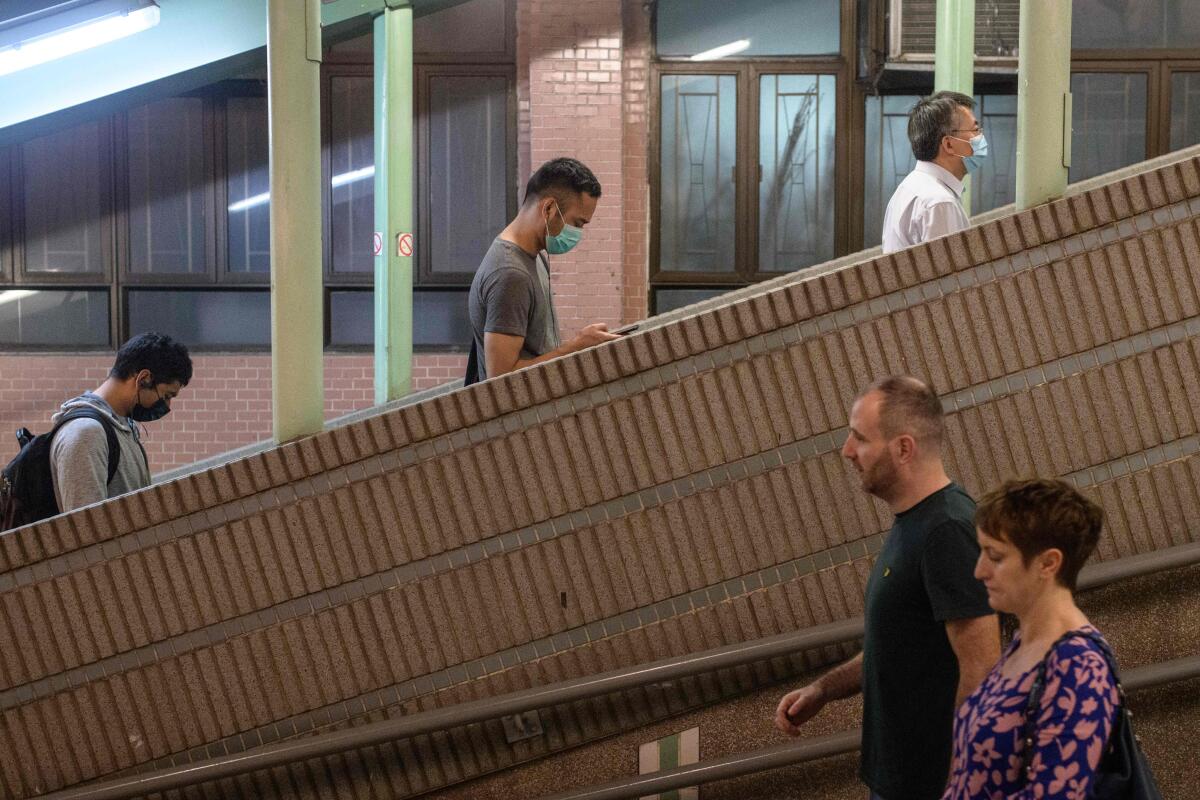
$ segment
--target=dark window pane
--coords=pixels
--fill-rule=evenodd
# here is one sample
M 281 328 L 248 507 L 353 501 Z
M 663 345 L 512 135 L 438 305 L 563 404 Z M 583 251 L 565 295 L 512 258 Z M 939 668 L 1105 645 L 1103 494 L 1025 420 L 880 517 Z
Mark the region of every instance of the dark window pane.
M 507 78 L 500 76 L 431 77 L 429 105 L 429 215 L 431 234 L 430 250 L 431 270 L 436 273 L 473 273 L 491 242 L 507 223 Z
M 1079 181 L 1133 164 L 1146 159 L 1146 130 L 1147 80 L 1145 74 L 1091 73 L 1072 74 L 1071 85 L 1073 100 L 1072 166 L 1069 171 L 1069 181 Z
M 656 313 L 664 313 L 719 296 L 738 287 L 728 287 L 730 288 L 712 289 L 655 289 L 655 303 Z
M 467 54 L 490 53 L 501 54 L 506 52 L 506 0 L 472 0 L 414 20 L 414 54 Z
M 467 291 L 415 291 L 413 296 L 414 310 L 414 346 L 465 347 L 469 345 L 470 327 L 467 312 Z M 374 339 L 374 317 L 373 292 L 365 290 L 337 290 L 330 292 L 330 346 L 372 346 Z
M 1171 77 L 1171 133 L 1170 148 L 1174 150 L 1200 143 L 1200 72 L 1176 72 Z
M 736 129 L 736 75 L 666 75 L 662 77 L 661 142 L 661 192 L 660 269 L 664 271 L 732 272 L 735 268 L 734 228 Z
M 331 236 L 332 270 L 336 272 L 371 272 L 373 268 L 374 194 L 373 79 L 366 76 L 336 76 L 331 79 L 331 142 L 330 146 L 332 203 L 331 208 Z
M 267 101 L 260 97 L 236 97 L 229 99 L 227 107 L 228 211 L 229 271 L 237 273 L 268 273 L 270 269 L 270 253 L 268 143 Z
M 76 273 L 103 273 L 105 261 L 101 222 L 105 217 L 102 201 L 102 165 L 107 161 L 103 155 L 100 124 L 89 123 L 26 142 L 21 148 L 24 174 L 25 268 L 29 272 Z
M 330 321 L 330 346 L 372 346 L 374 339 L 374 310 L 373 291 L 330 291 L 329 317 Z
M 1162 48 L 1200 48 L 1200 15 L 1196 14 L 1195 0 L 1072 0 L 1072 49 L 1108 48 L 1117 49 Z
M 840 51 L 840 4 L 837 0 L 667 0 L 657 2 L 656 49 L 659 56 L 741 57 L 745 56 L 835 54 Z
M 759 270 L 767 272 L 790 271 L 832 259 L 834 254 L 834 176 L 835 156 L 836 78 L 831 75 L 764 75 L 760 80 L 760 152 L 762 179 L 759 184 Z
M 47 346 L 107 346 L 109 342 L 109 306 L 107 290 L 36 290 L 12 289 L 0 292 L 0 346 L 34 345 Z
M 205 269 L 205 178 L 203 101 L 197 98 L 174 98 L 140 107 L 129 112 L 128 122 L 130 270 L 139 274 L 172 273 L 203 273 Z
M 129 295 L 129 332 L 131 336 L 146 331 L 157 331 L 167 334 L 191 347 L 238 346 L 270 346 L 270 295 L 268 291 L 188 291 L 130 290 Z

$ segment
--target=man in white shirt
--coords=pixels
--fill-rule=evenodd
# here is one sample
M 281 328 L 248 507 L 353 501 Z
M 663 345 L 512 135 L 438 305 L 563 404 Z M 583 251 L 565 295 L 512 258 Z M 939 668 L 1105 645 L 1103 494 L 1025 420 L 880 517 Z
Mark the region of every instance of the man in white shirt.
M 920 100 L 909 113 L 908 134 L 917 163 L 912 172 L 900 183 L 889 202 L 883 223 L 882 246 L 884 253 L 894 252 L 934 238 L 962 230 L 970 225 L 962 205 L 963 181 L 966 174 L 977 168 L 987 156 L 987 142 L 973 113 L 974 99 L 958 92 L 943 91 Z

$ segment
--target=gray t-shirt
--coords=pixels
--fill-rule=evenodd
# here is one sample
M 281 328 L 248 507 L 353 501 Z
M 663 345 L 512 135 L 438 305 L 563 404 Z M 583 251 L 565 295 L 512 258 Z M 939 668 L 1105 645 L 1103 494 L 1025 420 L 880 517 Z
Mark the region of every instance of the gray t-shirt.
M 469 312 L 478 362 L 477 380 L 487 379 L 484 343 L 484 335 L 488 332 L 524 337 L 520 358 L 531 359 L 560 347 L 557 316 L 553 306 L 547 258 L 544 252 L 539 252 L 536 259 L 513 243 L 497 238 L 492 243 L 475 274 L 469 294 Z

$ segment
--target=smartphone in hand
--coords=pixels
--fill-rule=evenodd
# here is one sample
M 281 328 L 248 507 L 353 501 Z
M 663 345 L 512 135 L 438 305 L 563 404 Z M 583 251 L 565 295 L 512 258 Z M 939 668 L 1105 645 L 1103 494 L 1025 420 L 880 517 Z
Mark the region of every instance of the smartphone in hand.
M 614 335 L 622 336 L 630 334 L 636 331 L 641 326 L 637 323 L 612 331 Z

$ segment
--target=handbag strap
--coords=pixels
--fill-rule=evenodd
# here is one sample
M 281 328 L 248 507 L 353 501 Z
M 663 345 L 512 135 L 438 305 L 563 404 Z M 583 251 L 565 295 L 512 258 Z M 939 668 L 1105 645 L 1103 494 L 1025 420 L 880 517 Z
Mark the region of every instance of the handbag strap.
M 1096 645 L 1105 659 L 1116 686 L 1119 701 L 1118 714 L 1126 707 L 1126 698 L 1117 667 L 1115 657 L 1109 645 L 1097 631 L 1077 629 L 1064 633 L 1049 648 L 1046 655 L 1039 664 L 1025 707 L 1025 723 L 1023 729 L 1024 746 L 1022 752 L 1021 772 L 1025 775 L 1027 781 L 1032 780 L 1030 773 L 1033 751 L 1033 743 L 1037 725 L 1038 713 L 1045 687 L 1048 664 L 1058 646 L 1065 641 L 1078 636 L 1086 637 Z

